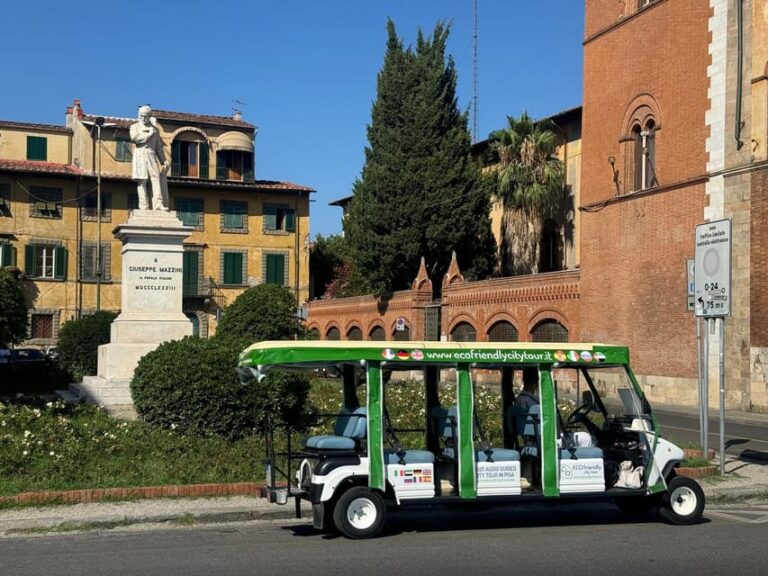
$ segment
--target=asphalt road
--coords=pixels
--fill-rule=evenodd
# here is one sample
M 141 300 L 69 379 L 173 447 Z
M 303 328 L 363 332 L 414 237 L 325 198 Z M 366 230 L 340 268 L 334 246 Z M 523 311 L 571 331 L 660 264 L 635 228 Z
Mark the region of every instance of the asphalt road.
M 670 526 L 655 518 L 632 522 L 610 505 L 570 507 L 532 506 L 470 512 L 401 513 L 391 516 L 385 534 L 376 540 L 354 541 L 314 531 L 306 521 L 267 522 L 132 532 L 119 531 L 0 539 L 0 572 L 3 576 L 120 575 L 165 576 L 283 574 L 292 576 L 437 574 L 443 576 L 475 574 L 586 574 L 595 575 L 738 574 L 742 576 L 764 574 L 768 559 L 768 503 L 712 508 L 701 524 L 685 527 Z
M 768 461 L 768 425 L 757 422 L 753 423 L 738 422 L 734 420 L 729 421 L 727 413 L 725 423 L 726 453 L 733 456 L 751 459 Z M 653 410 L 661 427 L 662 436 L 674 442 L 686 441 L 698 444 L 700 437 L 700 427 L 698 415 L 692 416 L 668 413 L 661 410 Z M 708 430 L 708 439 L 709 447 L 719 451 L 719 416 L 709 417 Z

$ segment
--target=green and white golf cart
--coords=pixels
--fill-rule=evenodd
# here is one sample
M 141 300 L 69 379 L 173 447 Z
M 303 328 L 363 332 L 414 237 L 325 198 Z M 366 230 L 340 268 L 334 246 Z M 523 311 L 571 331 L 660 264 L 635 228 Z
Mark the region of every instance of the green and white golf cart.
M 683 450 L 660 437 L 658 425 L 630 367 L 627 347 L 582 343 L 501 343 L 269 341 L 255 344 L 241 353 L 239 371 L 257 384 L 270 370 L 305 370 L 339 377 L 339 411 L 334 417 L 333 430 L 298 440 L 292 423 L 271 423 L 267 432 L 267 494 L 273 502 L 282 503 L 295 496 L 298 515 L 302 498 L 311 501 L 316 529 L 336 529 L 349 538 L 373 538 L 384 528 L 388 509 L 410 505 L 493 504 L 540 501 L 612 501 L 627 513 L 642 513 L 657 509 L 663 518 L 678 525 L 698 522 L 705 505 L 704 493 L 693 479 L 676 475 L 675 468 L 683 459 Z M 422 399 L 409 407 L 418 425 L 405 430 L 393 424 L 388 400 L 403 381 L 419 387 Z M 538 378 L 537 402 L 524 409 L 518 399 L 523 372 Z M 286 428 L 287 450 L 276 451 L 274 439 L 278 427 Z M 480 410 L 481 399 L 496 393 L 493 415 Z M 408 443 L 399 440 L 405 433 L 410 439 Z

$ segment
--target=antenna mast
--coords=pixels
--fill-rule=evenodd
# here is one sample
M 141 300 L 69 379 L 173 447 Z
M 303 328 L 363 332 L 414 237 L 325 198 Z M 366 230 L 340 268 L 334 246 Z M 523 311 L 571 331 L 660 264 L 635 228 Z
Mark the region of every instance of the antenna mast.
M 478 78 L 478 0 L 474 0 L 473 23 L 473 109 L 472 132 L 472 143 L 477 142 L 478 136 L 479 115 L 478 102 L 479 83 Z

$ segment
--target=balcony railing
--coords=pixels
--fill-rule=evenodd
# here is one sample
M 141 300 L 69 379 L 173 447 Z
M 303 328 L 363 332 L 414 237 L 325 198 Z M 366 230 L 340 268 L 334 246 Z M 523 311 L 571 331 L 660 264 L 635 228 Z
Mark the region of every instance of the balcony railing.
M 188 298 L 210 298 L 213 292 L 214 280 L 210 277 L 203 277 L 201 278 L 197 277 L 192 281 L 185 281 L 183 284 L 183 297 Z

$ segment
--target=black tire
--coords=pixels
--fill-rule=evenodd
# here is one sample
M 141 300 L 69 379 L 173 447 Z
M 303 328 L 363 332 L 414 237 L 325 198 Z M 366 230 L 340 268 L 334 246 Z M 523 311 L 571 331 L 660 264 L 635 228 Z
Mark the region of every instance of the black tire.
M 705 508 L 705 496 L 699 484 L 693 479 L 683 476 L 676 476 L 668 483 L 668 490 L 664 497 L 659 512 L 666 521 L 678 525 L 689 525 L 699 521 Z
M 641 517 L 646 516 L 659 507 L 659 501 L 657 497 L 651 496 L 633 496 L 617 498 L 613 501 L 626 516 Z
M 350 539 L 359 539 L 372 538 L 378 535 L 383 528 L 386 520 L 386 508 L 384 500 L 380 493 L 363 486 L 357 486 L 349 489 L 341 495 L 335 506 L 333 513 L 334 524 L 340 533 Z

